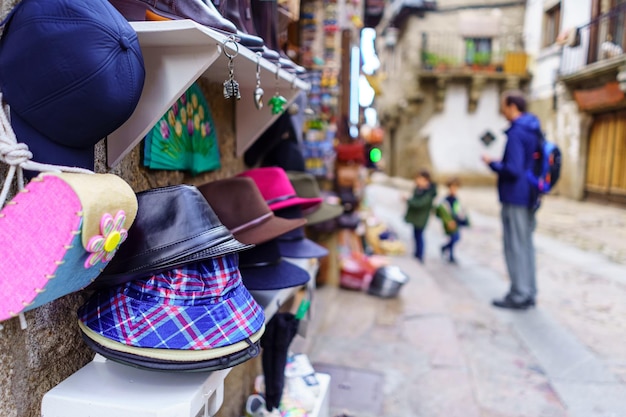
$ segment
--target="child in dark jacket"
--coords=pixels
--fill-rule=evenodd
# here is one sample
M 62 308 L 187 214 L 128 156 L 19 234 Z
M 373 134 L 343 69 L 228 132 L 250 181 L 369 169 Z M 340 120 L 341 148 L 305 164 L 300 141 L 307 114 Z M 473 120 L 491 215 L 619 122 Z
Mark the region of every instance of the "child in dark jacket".
M 424 170 L 419 172 L 415 179 L 416 186 L 413 193 L 412 197 L 407 199 L 407 209 L 405 217 L 405 221 L 413 225 L 414 232 L 415 248 L 414 256 L 423 264 L 424 258 L 424 245 L 423 232 L 425 228 L 432 210 L 433 202 L 436 196 L 436 185 L 432 181 L 428 171 Z
M 469 218 L 463 210 L 457 197 L 457 193 L 460 186 L 460 180 L 457 178 L 452 178 L 446 184 L 448 188 L 448 194 L 437 206 L 435 210 L 436 214 L 441 220 L 446 234 L 449 238 L 449 242 L 441 247 L 441 252 L 442 256 L 448 255 L 448 259 L 450 263 L 457 263 L 454 254 L 454 246 L 460 239 L 460 227 L 465 226 L 469 226 Z

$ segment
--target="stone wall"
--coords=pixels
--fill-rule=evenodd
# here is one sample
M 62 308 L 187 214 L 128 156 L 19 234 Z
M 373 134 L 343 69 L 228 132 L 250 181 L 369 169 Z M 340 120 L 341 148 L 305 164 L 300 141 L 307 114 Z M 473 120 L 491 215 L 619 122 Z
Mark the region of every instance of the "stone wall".
M 0 332 L 0 417 L 40 417 L 41 399 L 45 393 L 89 362 L 94 354 L 82 341 L 77 324 L 76 310 L 90 295 L 83 291 L 66 296 L 25 314 L 28 327 L 22 331 L 17 318 L 1 323 L 5 327 Z M 222 94 L 222 86 L 200 82 L 213 115 L 220 149 L 222 166 L 220 170 L 193 177 L 181 172 L 151 171 L 142 166 L 140 145 L 125 157 L 118 166 L 108 170 L 106 163 L 105 141 L 101 141 L 96 148 L 96 172 L 112 172 L 126 180 L 136 192 L 157 187 L 182 183 L 199 184 L 233 175 L 246 169 L 242 160 L 235 155 L 234 102 L 225 101 Z M 220 412 L 220 417 L 236 417 L 241 415 L 244 402 L 252 387 L 253 378 L 260 372 L 260 362 L 258 358 L 235 368 L 226 380 L 225 402 Z M 3 17 L 11 10 L 16 1 L 4 0 L 0 3 Z

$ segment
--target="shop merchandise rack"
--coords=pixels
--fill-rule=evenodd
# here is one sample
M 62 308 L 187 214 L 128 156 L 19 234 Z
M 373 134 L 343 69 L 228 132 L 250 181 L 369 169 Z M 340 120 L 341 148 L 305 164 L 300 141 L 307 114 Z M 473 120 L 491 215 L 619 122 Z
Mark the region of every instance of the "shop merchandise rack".
M 164 372 L 144 370 L 114 362 L 96 354 L 94 360 L 69 377 L 44 395 L 41 408 L 41 417 L 209 417 L 215 415 L 221 406 L 224 398 L 224 380 L 230 372 L 230 368 L 211 372 Z M 301 286 L 272 291 L 250 291 L 254 298 L 264 308 L 266 324 L 282 305 L 299 291 Z M 291 262 L 307 270 L 311 278 L 308 285 L 314 285 L 318 267 L 317 260 L 307 259 L 287 259 Z M 325 415 L 319 405 L 320 417 Z M 321 395 L 321 401 L 326 401 Z
M 315 116 L 306 120 L 304 128 L 303 154 L 307 172 L 319 178 L 332 179 L 334 171 L 335 156 L 334 147 L 336 139 L 340 89 L 339 82 L 339 71 L 341 60 L 341 32 L 346 26 L 346 2 L 334 0 L 303 0 L 301 7 L 301 44 L 300 48 L 301 62 L 309 69 L 307 80 L 311 86 L 307 93 L 310 108 Z
M 191 20 L 174 20 L 170 21 L 129 22 L 138 34 L 146 71 L 144 87 L 136 109 L 129 119 L 119 128 L 107 137 L 107 165 L 113 168 L 137 145 L 170 107 L 189 87 L 193 82 L 200 78 L 221 84 L 229 78 L 228 59 L 224 51 L 234 56 L 234 78 L 239 83 L 241 99 L 225 99 L 225 106 L 236 100 L 236 148 L 238 157 L 280 116 L 273 114 L 266 102 L 277 92 L 288 100 L 287 106 L 295 99 L 300 91 L 310 89 L 308 84 L 274 64 L 258 56 L 247 48 L 228 40 L 229 38 Z M 261 86 L 265 92 L 263 109 L 257 109 L 253 97 L 256 86 L 257 66 L 260 70 Z

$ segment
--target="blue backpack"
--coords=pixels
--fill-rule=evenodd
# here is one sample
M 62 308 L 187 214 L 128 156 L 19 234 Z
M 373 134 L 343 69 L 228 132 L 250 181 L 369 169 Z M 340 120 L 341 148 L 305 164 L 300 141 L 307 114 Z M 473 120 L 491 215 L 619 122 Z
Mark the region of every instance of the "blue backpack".
M 558 146 L 553 142 L 547 140 L 543 134 L 539 134 L 537 150 L 533 154 L 533 167 L 528 173 L 528 178 L 531 185 L 531 203 L 537 208 L 540 202 L 541 196 L 549 193 L 554 187 L 559 180 L 562 161 L 562 155 Z

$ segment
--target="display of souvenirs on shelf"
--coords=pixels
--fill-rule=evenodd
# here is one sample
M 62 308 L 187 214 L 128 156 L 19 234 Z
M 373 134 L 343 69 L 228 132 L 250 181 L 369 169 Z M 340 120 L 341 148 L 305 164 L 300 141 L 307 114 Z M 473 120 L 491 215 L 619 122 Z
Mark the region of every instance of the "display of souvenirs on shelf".
M 161 118 L 146 136 L 144 143 L 144 166 L 153 169 L 190 171 L 192 175 L 221 168 L 220 157 L 213 118 L 205 98 L 198 84 L 194 82 L 190 87 L 170 108 Z
M 317 30 L 318 20 L 316 17 L 316 3 L 312 1 L 307 1 L 302 3 L 301 7 L 300 24 L 301 31 L 300 48 L 301 64 L 307 68 L 313 68 L 321 64 L 316 57 L 318 53 L 316 49 Z
M 335 135 L 334 129 L 330 128 L 324 123 L 318 120 L 313 120 L 308 122 L 306 128 L 305 139 L 303 145 L 303 155 L 305 160 L 306 170 L 313 175 L 320 177 L 327 176 L 334 171 L 333 167 L 335 158 L 335 153 L 333 144 Z

